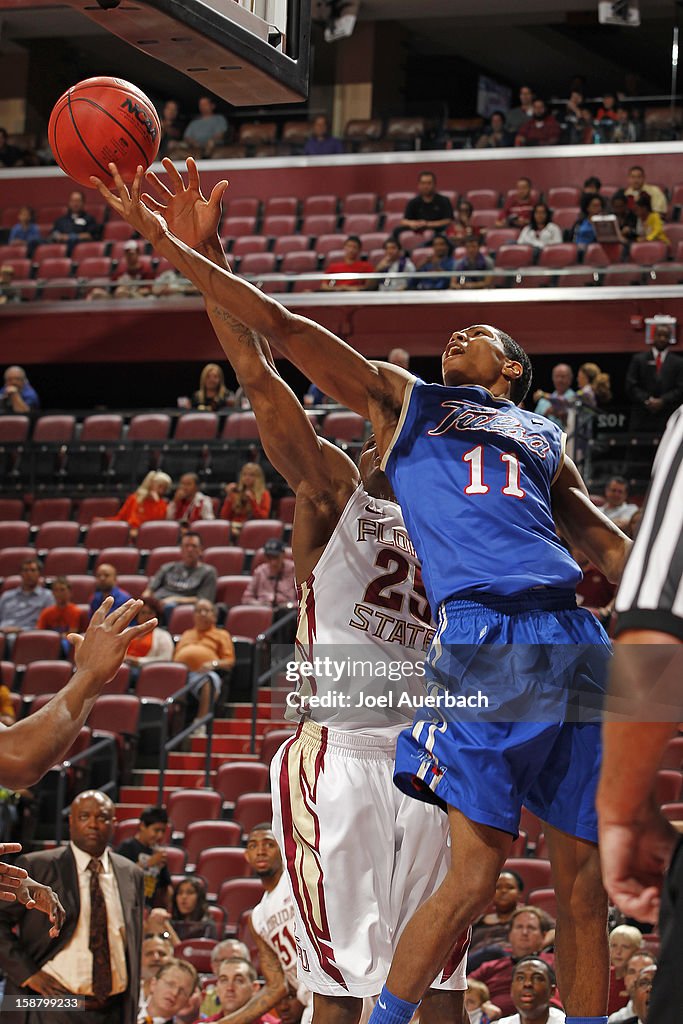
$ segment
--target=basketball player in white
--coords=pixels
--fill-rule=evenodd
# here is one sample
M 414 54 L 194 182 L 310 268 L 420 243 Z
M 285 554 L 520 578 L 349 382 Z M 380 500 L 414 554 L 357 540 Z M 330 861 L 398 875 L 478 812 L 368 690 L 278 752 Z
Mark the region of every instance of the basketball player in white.
M 432 637 L 431 617 L 422 587 L 416 556 L 372 440 L 365 444 L 358 467 L 337 447 L 317 435 L 295 395 L 277 373 L 267 342 L 236 320 L 227 310 L 208 304 L 208 316 L 255 413 L 265 454 L 297 496 L 292 541 L 297 581 L 301 590 L 297 643 L 299 658 L 312 662 L 316 655 L 371 662 L 377 670 L 368 677 L 348 672 L 339 680 L 319 675 L 301 678 L 301 729 L 279 751 L 272 764 L 273 828 L 282 848 L 295 904 L 300 979 L 314 994 L 314 1024 L 358 1024 L 365 999 L 379 994 L 401 932 L 413 913 L 436 890 L 448 867 L 446 816 L 433 806 L 404 796 L 392 785 L 394 753 L 397 734 L 412 722 L 413 707 L 396 707 L 400 694 L 421 692 L 417 663 L 424 656 Z M 207 202 L 201 194 L 196 164 L 189 158 L 187 188 L 170 160 L 164 161 L 171 188 L 149 173 L 163 201 L 145 197 L 146 206 L 163 215 L 176 237 L 222 267 L 228 268 L 217 233 L 225 182 L 216 186 Z M 463 1020 L 462 997 L 465 986 L 463 947 L 458 942 L 419 1010 L 423 1024 L 454 1024 Z M 342 691 L 354 706 L 362 693 L 393 697 L 394 708 L 315 708 L 309 713 L 303 698 L 333 696 Z M 112 207 L 125 217 L 124 204 L 100 182 L 97 188 Z M 127 194 L 119 177 L 120 195 Z

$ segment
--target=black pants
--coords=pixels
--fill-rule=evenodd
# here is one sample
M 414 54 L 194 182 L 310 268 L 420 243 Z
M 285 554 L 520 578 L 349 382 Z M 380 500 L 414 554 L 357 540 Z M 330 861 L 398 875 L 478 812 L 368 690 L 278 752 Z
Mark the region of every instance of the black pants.
M 86 1009 L 82 1011 L 34 1011 L 27 1013 L 26 1024 L 121 1024 L 124 1007 L 125 995 L 120 995 L 111 998 L 105 1008 L 99 1009 Z
M 679 1024 L 683 1018 L 683 972 L 681 968 L 683 961 L 683 836 L 677 845 L 663 889 L 660 922 L 660 931 L 662 942 L 661 953 L 649 1007 L 648 1018 L 654 1024 Z

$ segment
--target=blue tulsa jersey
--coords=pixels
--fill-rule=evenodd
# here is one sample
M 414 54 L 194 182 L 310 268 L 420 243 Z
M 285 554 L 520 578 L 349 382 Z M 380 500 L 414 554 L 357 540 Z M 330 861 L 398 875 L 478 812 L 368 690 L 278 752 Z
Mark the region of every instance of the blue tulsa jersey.
M 392 484 L 422 566 L 423 579 L 434 614 L 441 603 L 452 595 L 473 594 L 513 595 L 537 586 L 574 589 L 581 578 L 581 570 L 556 537 L 551 508 L 551 487 L 564 459 L 564 436 L 560 428 L 542 416 L 524 410 L 478 386 L 447 387 L 415 380 L 407 389 L 398 426 L 382 464 Z

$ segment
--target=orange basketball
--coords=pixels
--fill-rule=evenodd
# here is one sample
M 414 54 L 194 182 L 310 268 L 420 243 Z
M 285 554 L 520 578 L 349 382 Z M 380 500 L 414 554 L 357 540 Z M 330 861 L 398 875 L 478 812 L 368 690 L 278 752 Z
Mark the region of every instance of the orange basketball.
M 160 121 L 152 103 L 140 89 L 125 80 L 104 76 L 87 79 L 72 87 L 59 98 L 52 111 L 48 127 L 48 140 L 56 161 L 63 171 L 82 186 L 92 187 L 88 177 L 95 175 L 111 186 L 112 180 L 107 167 L 110 162 L 115 162 L 127 182 L 131 182 L 140 163 L 145 169 L 154 161 L 159 148 L 161 133 Z

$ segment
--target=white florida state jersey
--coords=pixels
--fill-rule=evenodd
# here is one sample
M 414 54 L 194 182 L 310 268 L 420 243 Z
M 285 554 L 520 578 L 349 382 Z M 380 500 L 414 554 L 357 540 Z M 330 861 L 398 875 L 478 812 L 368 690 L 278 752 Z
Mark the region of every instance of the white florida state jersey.
M 289 881 L 284 870 L 277 885 L 271 892 L 265 892 L 261 900 L 252 912 L 251 921 L 255 931 L 276 953 L 291 990 L 296 992 L 300 986 L 297 977 L 297 948 L 294 936 L 294 906 Z
M 425 658 L 435 631 L 423 586 L 418 559 L 406 529 L 400 507 L 394 501 L 372 498 L 360 484 L 349 500 L 332 535 L 311 575 L 300 587 L 296 644 L 297 670 L 286 676 L 297 690 L 287 696 L 287 719 L 309 718 L 322 725 L 386 737 L 387 729 L 396 732 L 412 722 L 416 700 L 423 692 Z

